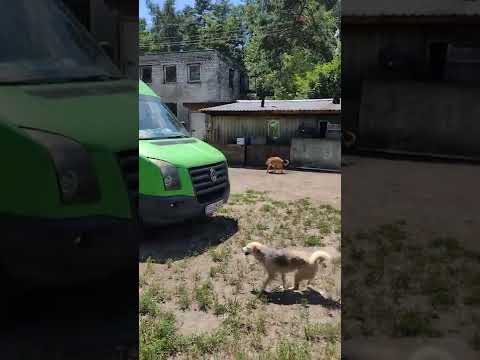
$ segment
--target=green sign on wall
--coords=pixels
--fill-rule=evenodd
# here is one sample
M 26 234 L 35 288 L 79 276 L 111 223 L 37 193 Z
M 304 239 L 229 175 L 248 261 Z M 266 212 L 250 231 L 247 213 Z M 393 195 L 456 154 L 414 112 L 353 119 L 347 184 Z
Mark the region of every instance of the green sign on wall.
M 280 137 L 280 121 L 278 120 L 269 120 L 268 123 L 268 137 L 273 140 L 278 140 Z

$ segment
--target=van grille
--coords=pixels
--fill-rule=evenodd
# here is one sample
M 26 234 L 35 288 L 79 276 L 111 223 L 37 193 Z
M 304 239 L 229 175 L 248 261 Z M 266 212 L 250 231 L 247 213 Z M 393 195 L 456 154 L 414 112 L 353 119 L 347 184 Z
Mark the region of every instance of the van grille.
M 205 166 L 190 168 L 189 172 L 197 200 L 201 203 L 211 202 L 222 198 L 228 186 L 228 169 L 225 162 L 221 162 Z M 211 176 L 212 172 L 216 175 L 216 181 L 213 181 Z
M 138 200 L 139 178 L 138 167 L 139 169 L 139 156 L 138 149 L 133 149 L 135 150 L 131 150 L 120 152 L 117 155 L 119 163 L 120 168 L 127 188 L 128 194 L 131 204 L 131 209 L 132 213 L 136 216 L 138 207 Z

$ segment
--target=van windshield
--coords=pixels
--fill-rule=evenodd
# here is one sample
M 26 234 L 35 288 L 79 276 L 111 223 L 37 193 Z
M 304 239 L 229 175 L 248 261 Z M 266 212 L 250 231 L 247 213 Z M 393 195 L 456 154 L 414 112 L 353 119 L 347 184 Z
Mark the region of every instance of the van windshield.
M 17 0 L 8 2 L 8 6 L 3 6 L 0 12 L 0 21 L 2 28 L 0 35 L 0 84 L 19 83 L 37 83 L 62 82 L 88 80 L 101 80 L 121 77 L 120 73 L 90 35 L 71 14 L 60 0 Z
M 145 140 L 148 139 L 158 139 L 181 138 L 190 137 L 187 130 L 178 122 L 176 118 L 164 104 L 157 97 L 151 96 L 139 95 L 139 139 Z

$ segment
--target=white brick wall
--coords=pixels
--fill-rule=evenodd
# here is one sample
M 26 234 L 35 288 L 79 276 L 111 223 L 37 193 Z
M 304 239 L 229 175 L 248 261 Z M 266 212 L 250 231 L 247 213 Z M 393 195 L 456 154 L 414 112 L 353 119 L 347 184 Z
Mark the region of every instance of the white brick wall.
M 237 100 L 240 96 L 240 68 L 222 57 L 214 50 L 201 51 L 166 53 L 151 55 L 144 55 L 140 57 L 140 66 L 148 65 L 152 65 L 152 82 L 151 86 L 165 103 L 177 103 L 178 112 L 178 116 L 181 121 L 189 122 L 188 110 L 181 104 L 186 103 L 228 102 Z M 188 83 L 188 64 L 200 64 L 200 75 L 201 81 L 198 83 Z M 176 65 L 177 73 L 177 83 L 164 83 L 164 65 Z M 235 69 L 234 90 L 230 89 L 229 84 L 229 69 Z

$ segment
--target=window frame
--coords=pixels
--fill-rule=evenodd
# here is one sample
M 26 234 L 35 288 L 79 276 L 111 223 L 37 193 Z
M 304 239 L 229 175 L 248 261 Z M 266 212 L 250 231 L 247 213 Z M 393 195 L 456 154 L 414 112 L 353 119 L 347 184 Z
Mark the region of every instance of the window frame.
M 153 82 L 153 66 L 151 65 L 144 65 L 142 66 L 141 67 L 141 79 L 144 83 L 148 84 L 152 84 Z M 146 70 L 147 68 L 150 72 L 150 81 L 146 81 L 144 75 L 144 70 Z
M 187 64 L 187 82 L 190 83 L 201 83 L 201 63 L 191 63 Z M 198 66 L 199 70 L 199 76 L 198 80 L 193 80 L 191 79 L 191 75 L 190 68 L 194 66 Z
M 163 65 L 163 83 L 166 84 L 176 84 L 178 81 L 178 77 L 177 64 L 171 64 L 167 65 Z M 175 81 L 167 81 L 167 68 L 175 68 Z

